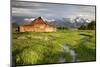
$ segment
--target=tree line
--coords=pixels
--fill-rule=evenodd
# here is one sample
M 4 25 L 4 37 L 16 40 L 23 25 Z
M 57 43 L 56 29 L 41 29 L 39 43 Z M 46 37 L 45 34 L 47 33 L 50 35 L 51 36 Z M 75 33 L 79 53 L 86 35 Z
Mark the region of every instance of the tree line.
M 82 30 L 95 30 L 96 28 L 96 22 L 94 21 L 92 21 L 86 25 L 82 25 L 77 29 Z

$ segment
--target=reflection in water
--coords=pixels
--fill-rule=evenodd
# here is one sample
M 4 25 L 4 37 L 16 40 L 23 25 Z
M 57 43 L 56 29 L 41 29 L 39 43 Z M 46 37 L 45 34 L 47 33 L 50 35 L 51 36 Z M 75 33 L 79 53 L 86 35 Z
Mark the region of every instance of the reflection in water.
M 76 58 L 76 54 L 74 50 L 69 48 L 70 47 L 66 44 L 65 43 L 62 47 L 61 45 L 62 49 L 61 52 L 64 53 L 69 53 L 72 58 L 71 62 L 75 62 Z M 69 61 L 66 61 L 64 55 L 62 54 L 59 59 L 59 62 L 67 62 Z
M 59 62 L 66 62 L 65 58 L 61 56 L 59 59 Z
M 72 57 L 72 62 L 75 62 L 76 58 L 76 54 L 74 50 L 70 50 L 70 53 Z

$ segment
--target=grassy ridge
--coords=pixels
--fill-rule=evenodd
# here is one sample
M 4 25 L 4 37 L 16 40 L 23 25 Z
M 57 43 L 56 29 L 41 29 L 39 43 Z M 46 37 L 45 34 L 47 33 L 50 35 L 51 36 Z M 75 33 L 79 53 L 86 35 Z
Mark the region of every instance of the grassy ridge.
M 63 55 L 64 59 L 65 57 L 65 62 L 72 62 L 72 57 L 70 53 L 66 51 L 66 53 L 61 51 L 63 51 L 62 45 L 63 46 L 65 44 L 69 46 L 71 48 L 69 49 L 74 49 L 77 55 L 76 56 L 76 61 L 86 61 L 95 60 L 95 48 L 96 50 L 95 45 L 95 31 L 91 31 L 87 30 L 88 31 L 80 30 L 81 31 L 75 30 L 58 30 L 60 31 L 50 33 L 42 32 L 44 33 L 32 32 L 23 32 L 25 33 L 15 32 L 13 33 L 13 37 L 11 38 L 13 38 L 12 42 L 13 42 L 12 44 L 13 60 L 14 63 L 13 64 L 19 65 L 32 64 L 36 64 L 53 63 L 59 63 L 59 58 Z

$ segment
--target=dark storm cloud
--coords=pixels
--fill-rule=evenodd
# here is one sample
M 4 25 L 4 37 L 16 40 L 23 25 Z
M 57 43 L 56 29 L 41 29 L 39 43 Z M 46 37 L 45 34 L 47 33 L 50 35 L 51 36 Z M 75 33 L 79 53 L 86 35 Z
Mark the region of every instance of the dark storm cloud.
M 65 17 L 69 17 L 82 16 L 90 19 L 94 19 L 95 17 L 95 7 L 93 6 L 86 6 L 72 5 L 58 4 L 43 3 L 29 2 L 24 2 L 16 1 L 18 2 L 14 1 L 12 3 L 12 15 L 15 16 L 20 16 L 33 17 L 42 16 L 47 18 L 51 18 L 58 17 L 58 18 Z

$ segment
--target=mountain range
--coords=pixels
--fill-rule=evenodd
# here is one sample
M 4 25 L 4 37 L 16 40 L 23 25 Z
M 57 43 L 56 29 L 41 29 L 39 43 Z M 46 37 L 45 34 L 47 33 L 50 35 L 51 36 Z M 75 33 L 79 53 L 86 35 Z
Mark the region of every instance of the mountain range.
M 89 23 L 90 22 L 92 22 L 87 19 L 81 18 L 83 17 L 77 17 L 73 19 L 71 18 L 64 18 L 56 19 L 58 18 L 51 20 L 47 20 L 43 18 L 44 21 L 51 25 L 53 25 L 57 27 L 64 27 L 73 28 L 77 28 L 84 24 L 85 25 Z M 27 17 L 12 17 L 12 22 L 17 24 L 20 25 L 26 25 L 31 23 L 34 19 L 33 18 L 28 20 L 28 18 L 26 22 L 25 18 Z M 30 16 L 30 18 L 31 18 L 31 17 Z

